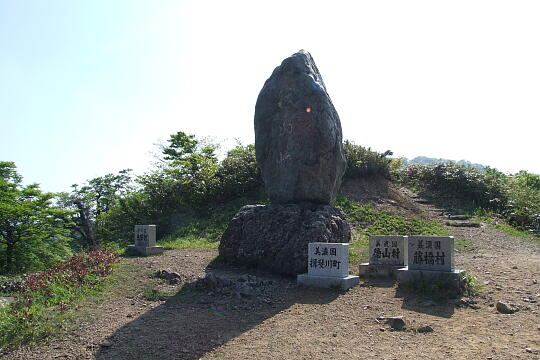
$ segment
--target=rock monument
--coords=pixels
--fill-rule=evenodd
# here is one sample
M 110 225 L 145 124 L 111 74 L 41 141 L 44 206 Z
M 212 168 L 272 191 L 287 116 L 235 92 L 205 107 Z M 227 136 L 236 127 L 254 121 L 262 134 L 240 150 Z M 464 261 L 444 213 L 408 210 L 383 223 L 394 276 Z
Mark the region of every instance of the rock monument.
M 265 83 L 258 97 L 255 110 L 255 141 L 257 161 L 262 173 L 267 194 L 272 203 L 294 203 L 309 202 L 323 204 L 331 204 L 340 187 L 346 164 L 342 143 L 342 131 L 339 117 L 326 90 L 323 80 L 310 54 L 303 50 L 284 60 Z
M 243 207 L 234 217 L 222 237 L 219 250 L 221 257 L 227 261 L 249 264 L 256 264 L 277 273 L 295 275 L 307 272 L 307 255 L 308 243 L 315 242 L 347 243 L 350 239 L 350 227 L 341 211 L 331 206 L 340 187 L 346 164 L 342 143 L 342 132 L 339 117 L 326 90 L 323 80 L 310 54 L 302 50 L 281 62 L 265 83 L 258 97 L 255 109 L 255 143 L 257 160 L 271 205 L 251 205 Z

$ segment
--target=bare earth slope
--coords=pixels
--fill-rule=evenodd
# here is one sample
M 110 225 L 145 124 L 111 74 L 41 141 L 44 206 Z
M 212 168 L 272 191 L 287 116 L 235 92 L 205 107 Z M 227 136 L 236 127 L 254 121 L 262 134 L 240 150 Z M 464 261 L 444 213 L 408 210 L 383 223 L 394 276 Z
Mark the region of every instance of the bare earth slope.
M 472 244 L 467 251 L 456 254 L 456 267 L 469 270 L 485 288 L 470 306 L 457 306 L 455 300 L 430 301 L 398 288 L 391 282 L 367 281 L 345 293 L 329 290 L 296 288 L 294 279 L 275 278 L 269 274 L 210 263 L 217 253 L 213 251 L 169 251 L 159 257 L 125 258 L 125 276 L 121 281 L 124 290 L 109 294 L 106 301 L 98 305 L 89 305 L 91 315 L 82 318 L 63 338 L 53 339 L 50 343 L 23 348 L 5 357 L 12 359 L 265 359 L 540 359 L 540 247 L 529 240 L 518 238 L 484 224 L 481 228 L 449 227 L 450 232 L 458 239 L 470 239 Z M 163 291 L 175 291 L 183 287 L 152 278 L 152 274 L 165 267 L 182 274 L 183 283 L 192 283 L 209 271 L 236 282 L 245 273 L 256 275 L 257 286 L 251 295 L 222 294 L 211 288 L 185 289 L 166 301 L 147 301 L 142 293 L 151 283 Z M 391 188 L 390 195 L 381 204 L 446 222 L 447 218 L 431 205 L 420 202 L 408 190 Z M 409 324 L 407 331 L 390 331 L 377 317 L 403 315 Z M 498 313 L 493 305 L 500 299 L 514 304 L 521 310 L 508 315 Z M 430 324 L 435 332 L 421 333 L 415 331 L 421 324 Z

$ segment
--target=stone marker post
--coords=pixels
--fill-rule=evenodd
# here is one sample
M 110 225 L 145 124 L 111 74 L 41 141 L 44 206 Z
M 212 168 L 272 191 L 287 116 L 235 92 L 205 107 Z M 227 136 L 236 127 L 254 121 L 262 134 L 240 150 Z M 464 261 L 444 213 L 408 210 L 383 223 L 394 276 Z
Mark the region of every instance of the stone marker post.
M 130 249 L 134 249 L 141 254 L 146 256 L 147 255 L 160 254 L 165 250 L 160 246 L 156 246 L 156 225 L 135 225 L 134 232 L 134 245 L 129 246 Z
M 148 247 L 152 247 L 156 245 L 156 225 L 135 225 L 134 237 L 135 241 L 135 246 Z
M 405 267 L 407 263 L 407 259 L 408 255 L 407 250 L 407 236 L 399 236 L 375 235 L 369 237 L 369 255 L 370 253 L 369 263 L 362 263 L 359 267 L 360 275 L 371 277 L 387 277 L 396 278 L 396 270 Z
M 308 244 L 308 273 L 297 275 L 297 281 L 298 285 L 321 287 L 338 287 L 344 290 L 351 288 L 359 283 L 359 277 L 355 276 L 349 275 L 348 263 L 349 257 L 348 253 L 349 243 L 329 243 L 315 242 Z
M 408 266 L 409 270 L 417 270 L 444 271 L 449 272 L 454 270 L 454 237 L 425 236 L 410 236 L 408 244 L 408 253 L 409 259 Z
M 463 270 L 458 270 L 454 268 L 454 237 L 450 236 L 415 236 L 408 236 L 408 256 L 407 267 L 397 271 L 397 279 L 399 283 L 404 283 L 416 281 L 445 281 L 451 286 L 459 288 L 463 285 L 467 273 Z

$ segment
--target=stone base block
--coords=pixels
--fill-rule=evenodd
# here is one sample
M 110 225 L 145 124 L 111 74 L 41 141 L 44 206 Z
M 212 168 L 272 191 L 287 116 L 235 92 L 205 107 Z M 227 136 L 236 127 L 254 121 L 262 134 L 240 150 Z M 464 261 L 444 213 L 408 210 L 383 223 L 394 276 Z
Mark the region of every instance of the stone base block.
M 439 271 L 417 270 L 409 270 L 408 267 L 397 270 L 397 281 L 401 284 L 413 282 L 429 281 L 430 282 L 443 282 L 456 289 L 462 289 L 465 281 L 467 272 L 464 270 L 454 270 L 449 272 Z
M 133 249 L 142 255 L 146 256 L 150 255 L 154 255 L 163 253 L 164 249 L 162 246 L 145 247 L 139 246 L 130 245 L 129 247 L 128 245 L 128 249 Z
M 397 270 L 405 268 L 403 266 L 389 265 L 374 265 L 367 263 L 363 263 L 359 265 L 359 274 L 364 277 L 384 277 L 389 278 L 396 279 L 397 275 Z
M 299 204 L 248 205 L 241 208 L 231 221 L 222 236 L 219 248 L 219 255 L 224 261 L 241 265 L 255 265 L 259 268 L 268 270 L 277 274 L 290 275 L 294 276 L 308 272 L 308 244 L 317 242 L 328 243 L 349 243 L 351 235 L 350 226 L 341 210 L 325 205 L 305 203 Z
M 346 290 L 355 286 L 359 284 L 359 276 L 350 275 L 346 277 L 342 278 L 337 277 L 317 276 L 311 276 L 307 274 L 303 274 L 297 275 L 297 284 L 300 286 L 318 287 L 329 288 L 337 287 L 342 290 Z

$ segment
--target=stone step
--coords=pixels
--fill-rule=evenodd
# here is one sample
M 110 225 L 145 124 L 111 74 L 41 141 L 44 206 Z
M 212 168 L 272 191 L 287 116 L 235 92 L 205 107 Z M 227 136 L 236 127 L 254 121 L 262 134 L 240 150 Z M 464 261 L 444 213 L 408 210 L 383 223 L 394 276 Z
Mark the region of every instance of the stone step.
M 479 223 L 467 222 L 453 222 L 448 221 L 446 224 L 447 226 L 460 227 L 465 227 L 476 228 L 481 227 L 481 224 Z
M 427 211 L 432 213 L 436 213 L 440 215 L 445 215 L 447 214 L 447 210 L 443 209 L 440 209 L 436 208 L 434 209 L 427 209 Z
M 467 220 L 471 219 L 471 216 L 467 215 L 449 215 L 449 220 Z

